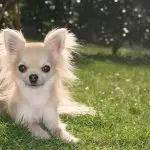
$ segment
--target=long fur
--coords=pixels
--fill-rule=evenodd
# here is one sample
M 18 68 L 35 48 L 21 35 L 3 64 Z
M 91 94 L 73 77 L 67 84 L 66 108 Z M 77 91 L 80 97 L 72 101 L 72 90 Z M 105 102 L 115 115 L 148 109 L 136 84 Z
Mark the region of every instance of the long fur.
M 84 105 L 74 101 L 70 95 L 68 90 L 66 86 L 65 88 L 66 83 L 65 82 L 69 80 L 69 82 L 66 82 L 70 84 L 71 81 L 76 81 L 77 78 L 73 72 L 75 67 L 74 66 L 72 60 L 73 60 L 72 53 L 76 53 L 76 49 L 78 46 L 77 41 L 76 43 L 76 38 L 73 34 L 68 31 L 66 33 L 65 47 L 63 48 L 65 49 L 61 55 L 58 62 L 57 63 L 57 71 L 56 80 L 60 81 L 61 78 L 61 82 L 56 85 L 57 86 L 56 88 L 60 89 L 61 87 L 61 94 L 59 97 L 60 100 L 58 106 L 58 111 L 60 114 L 77 115 L 87 115 L 85 114 L 93 115 L 95 114 L 95 110 L 91 107 L 88 107 Z M 9 100 L 9 94 L 12 93 L 13 85 L 13 83 L 10 71 L 9 70 L 8 64 L 5 64 L 6 54 L 4 43 L 3 34 L 2 30 L 0 33 L 0 61 L 1 59 L 0 68 L 1 68 L 0 75 L 0 109 L 2 110 L 5 106 L 6 105 L 8 100 Z M 14 29 L 15 32 L 20 34 L 20 38 L 23 39 L 24 39 L 22 33 L 15 30 Z M 53 34 L 53 32 L 57 29 L 54 29 L 48 33 L 48 35 Z M 62 98 L 63 96 L 63 100 Z
M 91 115 L 95 115 L 96 111 L 91 107 L 88 107 L 84 105 L 74 101 L 71 96 L 68 90 L 65 86 L 65 82 L 69 80 L 69 85 L 71 85 L 71 82 L 74 81 L 76 82 L 77 78 L 78 79 L 74 73 L 75 66 L 74 65 L 72 59 L 73 61 L 73 53 L 77 53 L 78 43 L 76 42 L 77 40 L 75 36 L 67 30 L 66 34 L 66 38 L 64 42 L 65 47 L 63 48 L 65 49 L 61 55 L 61 56 L 59 59 L 57 66 L 57 72 L 58 76 L 56 77 L 60 78 L 55 80 L 57 80 L 61 79 L 62 85 L 61 84 L 61 89 L 62 95 L 60 95 L 60 99 L 58 106 L 58 111 L 60 114 L 77 115 L 87 115 L 85 114 Z M 54 29 L 48 33 L 48 36 L 54 33 L 56 29 Z M 60 87 L 56 87 L 59 88 L 60 88 Z M 62 98 L 63 96 L 63 100 Z

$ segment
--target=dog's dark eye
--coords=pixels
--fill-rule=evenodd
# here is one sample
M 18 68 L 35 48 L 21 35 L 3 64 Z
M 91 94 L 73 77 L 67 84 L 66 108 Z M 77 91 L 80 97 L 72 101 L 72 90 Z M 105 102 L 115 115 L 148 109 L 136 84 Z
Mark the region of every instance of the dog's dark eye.
M 23 73 L 27 70 L 27 67 L 24 65 L 22 64 L 18 66 L 19 71 Z
M 50 71 L 50 66 L 46 65 L 42 67 L 42 71 L 46 73 Z

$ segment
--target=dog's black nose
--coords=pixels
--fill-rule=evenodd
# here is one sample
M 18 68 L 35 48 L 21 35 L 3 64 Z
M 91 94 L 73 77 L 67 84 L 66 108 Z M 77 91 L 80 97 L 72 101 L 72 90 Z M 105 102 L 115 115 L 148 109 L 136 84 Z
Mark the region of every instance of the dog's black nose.
M 32 75 L 29 75 L 29 79 L 31 83 L 36 83 L 38 79 L 38 75 L 34 74 L 30 74 Z

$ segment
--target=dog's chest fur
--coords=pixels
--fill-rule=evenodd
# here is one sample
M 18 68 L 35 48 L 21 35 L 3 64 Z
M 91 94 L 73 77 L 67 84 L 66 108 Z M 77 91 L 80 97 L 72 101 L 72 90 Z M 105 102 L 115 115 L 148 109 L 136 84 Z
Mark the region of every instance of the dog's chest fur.
M 50 91 L 49 89 L 45 87 L 41 87 L 37 89 L 32 89 L 27 87 L 23 87 L 25 88 L 21 89 L 21 94 L 23 99 L 24 100 L 19 103 L 17 114 L 17 120 L 24 119 L 31 122 L 34 121 L 39 121 L 43 116 L 44 110 L 47 109 L 48 105 L 47 104 L 50 100 L 51 99 L 50 95 Z

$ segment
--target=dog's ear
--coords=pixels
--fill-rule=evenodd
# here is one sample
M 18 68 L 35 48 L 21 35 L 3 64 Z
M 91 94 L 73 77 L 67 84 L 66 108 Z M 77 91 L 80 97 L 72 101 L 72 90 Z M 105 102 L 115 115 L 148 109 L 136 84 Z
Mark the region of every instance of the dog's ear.
M 46 36 L 44 41 L 44 45 L 46 50 L 49 50 L 52 55 L 52 60 L 55 61 L 55 65 L 56 71 L 60 77 L 61 78 L 65 78 L 73 80 L 77 78 L 75 76 L 72 72 L 74 67 L 73 66 L 72 59 L 73 57 L 72 52 L 76 52 L 75 50 L 77 49 L 78 45 L 76 41 L 78 41 L 77 40 L 74 34 L 68 31 L 67 29 L 62 28 L 60 29 L 56 29 L 49 32 Z
M 57 54 L 61 52 L 65 47 L 65 39 L 67 32 L 67 30 L 63 28 L 61 29 L 56 29 L 49 32 L 46 36 L 44 40 L 45 47 L 51 50 L 52 52 Z
M 7 51 L 11 54 L 15 54 L 21 50 L 24 49 L 25 45 L 25 40 L 21 32 L 15 30 L 9 29 L 4 29 L 3 31 L 4 41 L 5 47 Z

